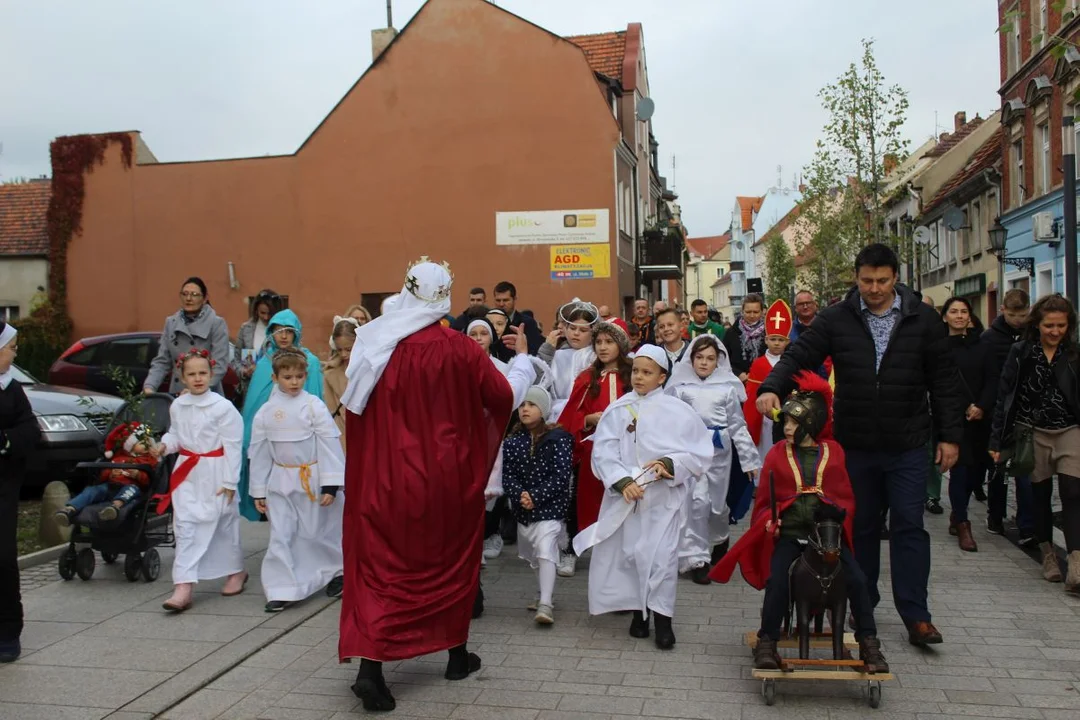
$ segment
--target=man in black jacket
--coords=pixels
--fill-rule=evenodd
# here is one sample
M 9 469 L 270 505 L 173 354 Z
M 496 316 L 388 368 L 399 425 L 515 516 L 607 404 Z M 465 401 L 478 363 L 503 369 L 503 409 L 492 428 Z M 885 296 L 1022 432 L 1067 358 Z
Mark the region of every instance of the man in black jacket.
M 495 307 L 505 312 L 509 319 L 509 327 L 515 327 L 522 326 L 527 340 L 529 355 L 536 355 L 544 341 L 544 339 L 534 318 L 516 311 L 516 287 L 508 281 L 502 281 L 495 286 L 493 296 Z M 513 333 L 509 333 L 503 337 L 504 344 L 509 348 L 513 347 Z
M 855 260 L 857 284 L 842 301 L 821 311 L 813 322 L 788 349 L 758 391 L 757 408 L 767 417 L 793 388 L 792 377 L 801 369 L 815 369 L 831 355 L 835 374 L 834 435 L 845 451 L 847 468 L 855 492 L 854 555 L 868 579 L 874 606 L 879 602 L 880 542 L 881 516 L 886 507 L 891 515 L 890 552 L 894 603 L 909 632 L 910 643 L 921 646 L 943 642 L 932 622 L 926 598 L 931 559 L 929 537 L 923 526 L 923 506 L 929 466 L 926 446 L 933 436 L 937 443 L 935 462 L 945 471 L 956 462 L 962 437 L 964 408 L 957 368 L 947 347 L 947 329 L 938 314 L 909 289 L 897 284 L 899 265 L 896 254 L 882 243 L 865 246 Z
M 1028 293 L 1017 288 L 1004 293 L 999 314 L 980 338 L 991 347 L 995 365 L 995 377 L 1000 379 L 1002 369 L 1011 345 L 1020 339 L 1030 310 L 1030 299 Z M 1007 490 L 1005 474 L 999 469 L 993 467 L 990 477 L 987 505 L 987 531 L 993 534 L 1004 535 L 1004 520 L 1006 513 Z M 1034 543 L 1034 520 L 1032 512 L 1033 499 L 1030 476 L 1015 477 L 1015 486 L 1017 510 L 1016 521 L 1020 545 L 1028 545 Z

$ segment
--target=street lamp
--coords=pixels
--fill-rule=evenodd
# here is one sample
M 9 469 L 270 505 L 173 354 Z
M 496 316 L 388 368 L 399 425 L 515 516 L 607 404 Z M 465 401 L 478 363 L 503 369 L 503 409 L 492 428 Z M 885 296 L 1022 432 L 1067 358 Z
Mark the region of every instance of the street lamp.
M 1000 217 L 995 219 L 994 225 L 988 232 L 992 253 L 998 258 L 999 263 L 1011 265 L 1021 270 L 1027 269 L 1029 276 L 1034 276 L 1034 257 L 1005 257 L 1008 231 L 1001 223 Z

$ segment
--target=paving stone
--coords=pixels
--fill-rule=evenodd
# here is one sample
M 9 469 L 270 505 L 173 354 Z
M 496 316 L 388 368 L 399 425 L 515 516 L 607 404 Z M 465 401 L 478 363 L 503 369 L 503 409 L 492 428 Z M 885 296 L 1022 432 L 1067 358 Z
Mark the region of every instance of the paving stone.
M 96 626 L 92 623 L 37 621 L 26 621 L 20 640 L 23 650 L 39 650 L 66 638 Z
M 0 702 L 0 720 L 98 720 L 109 714 L 109 710 L 93 708 L 53 705 L 40 705 L 21 703 Z
M 158 641 L 132 638 L 94 637 L 84 633 L 65 639 L 27 657 L 20 661 L 26 664 L 64 666 L 73 668 L 103 668 L 117 670 L 135 670 L 153 668 L 157 671 L 175 673 L 180 671 L 219 648 L 221 643 L 177 641 L 170 641 L 166 651 Z
M 164 720 L 212 720 L 218 717 L 229 708 L 244 699 L 248 693 L 244 691 L 228 691 L 208 689 L 203 689 L 159 716 Z
M 26 662 L 27 658 L 0 670 L 0 684 L 5 702 L 47 705 L 65 705 L 76 701 L 80 707 L 89 708 L 117 709 L 171 677 L 171 673 L 128 670 L 119 675 L 115 670 L 100 668 L 79 668 L 37 665 Z

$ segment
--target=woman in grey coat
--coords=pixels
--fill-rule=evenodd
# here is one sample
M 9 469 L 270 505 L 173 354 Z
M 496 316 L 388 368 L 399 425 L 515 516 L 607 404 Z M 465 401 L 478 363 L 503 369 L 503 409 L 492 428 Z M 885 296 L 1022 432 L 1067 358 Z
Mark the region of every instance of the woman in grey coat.
M 152 361 L 144 385 L 144 392 L 152 395 L 167 377 L 171 377 L 169 392 L 174 395 L 180 394 L 183 389 L 175 363 L 179 357 L 192 349 L 208 350 L 213 361 L 211 387 L 215 392 L 222 393 L 221 382 L 229 366 L 229 335 L 225 320 L 217 315 L 209 304 L 205 284 L 199 277 L 192 277 L 185 281 L 180 292 L 181 308 L 176 314 L 167 317 L 160 341 L 158 354 Z
M 245 360 L 244 351 L 254 351 L 255 356 L 259 354 L 265 342 L 267 326 L 271 317 L 284 308 L 282 297 L 271 289 L 263 289 L 249 301 L 249 319 L 240 326 L 237 336 L 233 360 L 233 368 L 244 384 L 249 380 L 254 369 L 256 357 Z

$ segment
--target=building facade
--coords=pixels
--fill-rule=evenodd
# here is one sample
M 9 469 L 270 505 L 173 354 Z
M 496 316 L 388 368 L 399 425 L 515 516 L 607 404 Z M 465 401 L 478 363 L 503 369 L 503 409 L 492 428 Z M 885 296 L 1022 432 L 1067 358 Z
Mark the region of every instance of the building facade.
M 1070 45 L 1063 54 L 1054 50 L 1053 34 L 1075 44 L 1080 38 L 1080 16 L 1075 13 L 1080 3 L 1070 1 L 1065 9 L 1075 14 L 1064 20 L 1054 3 L 1043 0 L 999 0 L 999 20 L 1005 27 L 999 36 L 1002 116 L 1002 160 L 1001 223 L 1007 231 L 1003 289 L 1018 287 L 1029 291 L 1033 299 L 1064 290 L 1065 258 L 1063 227 L 1062 119 L 1065 115 L 1080 116 L 1080 106 L 1074 99 L 1080 86 L 1080 52 Z
M 0 320 L 7 322 L 16 320 L 29 314 L 36 299 L 46 293 L 48 280 L 48 241 L 46 218 L 51 191 L 50 181 L 46 180 L 0 184 Z
M 104 164 L 87 175 L 82 232 L 69 244 L 68 305 L 77 335 L 153 329 L 177 306 L 175 293 L 185 276 L 201 275 L 207 283 L 214 306 L 235 329 L 244 318 L 248 298 L 265 286 L 287 294 L 313 338 L 329 334 L 331 318 L 356 301 L 377 312 L 382 297 L 399 290 L 406 265 L 423 255 L 450 262 L 456 277 L 455 312 L 466 304 L 462 288 L 511 280 L 518 288 L 518 308 L 531 310 L 547 325 L 559 305 L 574 296 L 622 308 L 654 278 L 642 271 L 643 252 L 658 249 L 643 240 L 648 220 L 662 215 L 663 182 L 655 170 L 657 151 L 651 118 L 641 119 L 642 102 L 649 94 L 641 27 L 568 41 L 483 0 L 428 0 L 293 155 L 188 163 L 137 162 L 125 168 L 116 143 L 106 151 Z M 673 260 L 657 250 L 647 258 L 681 273 L 681 232 Z M 101 283 L 120 274 L 134 279 L 127 283 Z
M 688 258 L 685 271 L 683 306 L 689 308 L 694 300 L 701 299 L 715 306 L 712 290 L 713 283 L 730 273 L 730 233 L 724 235 L 696 238 L 687 238 L 686 242 Z

